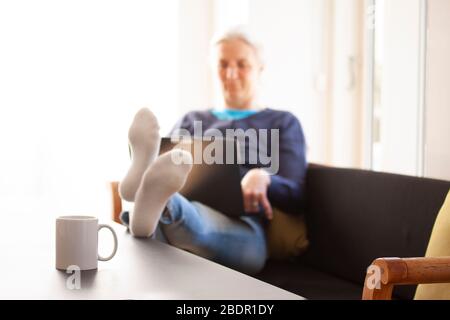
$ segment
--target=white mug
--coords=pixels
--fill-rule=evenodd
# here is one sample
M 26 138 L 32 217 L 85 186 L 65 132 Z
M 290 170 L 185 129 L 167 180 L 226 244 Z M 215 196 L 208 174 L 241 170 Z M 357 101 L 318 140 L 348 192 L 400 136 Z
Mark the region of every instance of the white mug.
M 98 224 L 98 218 L 90 216 L 61 216 L 56 219 L 56 268 L 62 270 L 67 270 L 69 266 L 76 265 L 82 270 L 88 270 L 97 269 L 98 265 L 98 260 L 103 261 L 108 261 L 116 254 L 118 243 L 116 233 L 110 226 L 102 224 Z M 101 257 L 98 253 L 98 231 L 103 228 L 107 228 L 111 231 L 114 239 L 114 248 L 112 253 L 107 257 Z

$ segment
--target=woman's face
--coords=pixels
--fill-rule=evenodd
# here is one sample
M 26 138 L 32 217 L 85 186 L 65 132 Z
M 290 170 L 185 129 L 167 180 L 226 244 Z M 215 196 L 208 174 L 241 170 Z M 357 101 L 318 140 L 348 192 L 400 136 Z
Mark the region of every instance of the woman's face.
M 257 85 L 262 70 L 262 66 L 256 54 L 255 49 L 240 39 L 224 40 L 217 45 L 217 61 L 218 73 L 226 106 L 230 108 L 241 109 L 248 109 L 252 108 L 255 101 Z

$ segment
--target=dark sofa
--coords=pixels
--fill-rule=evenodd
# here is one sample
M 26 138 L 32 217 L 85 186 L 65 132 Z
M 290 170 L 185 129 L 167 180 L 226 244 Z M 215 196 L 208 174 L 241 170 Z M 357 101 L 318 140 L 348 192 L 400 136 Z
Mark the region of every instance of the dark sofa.
M 450 182 L 437 180 L 360 170 L 326 167 L 309 165 L 306 182 L 306 203 L 305 216 L 311 245 L 303 256 L 289 261 L 269 261 L 263 271 L 255 277 L 267 282 L 310 299 L 361 299 L 367 267 L 378 257 L 424 257 L 435 219 L 450 187 Z M 413 299 L 416 286 L 395 286 L 393 294 L 394 299 Z

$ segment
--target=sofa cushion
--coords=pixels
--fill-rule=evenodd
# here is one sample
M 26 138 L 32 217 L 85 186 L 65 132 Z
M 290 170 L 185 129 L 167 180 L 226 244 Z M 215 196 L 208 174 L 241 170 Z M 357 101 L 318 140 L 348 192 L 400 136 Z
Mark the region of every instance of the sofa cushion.
M 292 263 L 270 260 L 266 265 L 263 271 L 257 275 L 258 279 L 299 295 L 308 299 L 331 299 L 336 300 L 343 299 L 360 300 L 362 295 L 362 286 L 307 266 L 297 261 Z
M 281 260 L 297 256 L 304 252 L 307 248 L 309 244 L 306 227 L 303 215 L 294 215 L 285 213 L 273 207 L 273 219 L 269 221 L 266 227 L 267 242 L 268 250 L 270 258 L 274 259 Z
M 355 283 L 363 284 L 367 268 L 374 259 L 381 257 L 417 257 L 424 256 L 433 225 L 438 211 L 450 187 L 450 182 L 361 170 L 324 167 L 309 167 L 306 179 L 306 221 L 310 245 L 307 251 L 302 257 L 307 264 L 324 272 Z M 414 289 L 398 286 L 393 293 L 410 300 L 414 295 Z
M 450 256 L 450 191 L 441 209 L 440 210 L 434 226 L 428 247 L 426 253 L 426 257 L 431 257 Z M 450 300 L 450 283 L 442 283 L 440 284 L 424 284 L 418 286 L 415 299 L 445 299 Z

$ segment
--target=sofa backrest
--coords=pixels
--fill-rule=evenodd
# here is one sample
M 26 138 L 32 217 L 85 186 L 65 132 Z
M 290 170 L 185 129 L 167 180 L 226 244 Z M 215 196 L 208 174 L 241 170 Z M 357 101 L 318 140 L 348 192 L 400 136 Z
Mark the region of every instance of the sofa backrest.
M 310 166 L 306 177 L 306 220 L 310 243 L 310 247 L 301 260 L 318 269 L 348 280 L 363 285 L 366 269 L 375 258 L 382 257 L 417 257 L 424 256 L 436 216 L 450 187 L 450 182 L 437 180 L 360 170 L 314 166 Z M 399 287 L 393 293 L 401 298 L 413 299 L 415 287 Z

